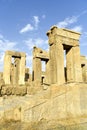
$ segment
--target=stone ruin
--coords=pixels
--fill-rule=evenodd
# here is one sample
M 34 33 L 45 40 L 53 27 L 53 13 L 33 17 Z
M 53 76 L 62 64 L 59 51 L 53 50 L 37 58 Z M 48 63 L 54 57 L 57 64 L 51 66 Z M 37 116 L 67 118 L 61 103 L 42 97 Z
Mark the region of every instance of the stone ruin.
M 46 119 L 60 119 L 64 118 L 66 122 L 66 118 L 72 120 L 72 117 L 73 118 L 73 122 L 75 122 L 73 116 L 76 115 L 76 116 L 81 115 L 81 112 L 86 115 L 87 105 L 86 106 L 87 103 L 85 99 L 87 99 L 86 93 L 87 91 L 87 60 L 85 56 L 81 56 L 80 53 L 80 48 L 79 43 L 80 33 L 76 32 L 66 29 L 56 28 L 58 27 L 54 26 L 47 32 L 49 47 L 49 51 L 42 50 L 41 48 L 34 47 L 33 50 L 33 59 L 32 74 L 30 74 L 29 69 L 30 68 L 26 68 L 26 54 L 23 52 L 7 51 L 5 52 L 4 61 L 4 69 L 3 73 L 0 73 L 0 96 L 2 97 L 7 96 L 8 98 L 13 95 L 15 96 L 14 101 L 11 102 L 13 102 L 17 100 L 17 103 L 19 101 L 19 103 L 16 110 L 17 110 L 18 120 L 20 117 L 20 120 L 25 121 L 37 121 L 43 118 Z M 45 63 L 45 70 L 43 73 L 42 68 L 42 61 L 46 62 Z M 32 95 L 32 98 L 27 99 L 25 95 Z M 21 101 L 21 96 L 24 98 L 22 102 L 24 103 L 22 105 Z M 8 111 L 7 112 L 7 116 L 6 115 L 4 115 L 9 118 Z M 10 117 L 13 118 L 13 115 L 10 114 Z M 41 111 L 41 115 L 40 112 L 38 116 L 38 111 Z M 64 64 L 65 60 L 66 62 L 66 67 Z M 22 111 L 20 113 L 20 106 Z M 9 104 L 10 104 L 9 98 L 8 100 Z M 18 97 L 16 96 L 20 96 L 20 98 Z M 64 54 L 65 51 L 65 56 Z M 24 102 L 25 99 L 25 104 Z M 49 107 L 49 112 L 48 110 Z
M 0 85 L 1 91 L 1 95 L 5 95 L 6 93 L 11 94 L 15 94 L 18 89 L 20 90 L 19 94 L 20 94 L 23 88 L 24 94 L 27 94 L 27 88 L 28 84 L 32 84 L 30 85 L 33 86 L 38 87 L 45 86 L 49 87 L 51 84 L 55 84 L 60 85 L 65 83 L 74 82 L 87 82 L 87 60 L 85 56 L 81 56 L 80 53 L 79 41 L 80 33 L 75 32 L 67 29 L 62 29 L 58 28 L 55 26 L 53 26 L 47 33 L 49 46 L 49 50 L 47 53 L 46 51 L 36 47 L 33 48 L 33 69 L 32 74 L 33 75 L 29 74 L 29 68 L 26 68 L 26 54 L 23 52 L 7 51 L 5 52 L 4 61 L 4 70 L 2 74 L 1 72 L 1 87 Z M 45 63 L 45 72 L 42 72 L 42 61 L 46 62 Z M 63 58 L 66 57 L 66 66 L 64 66 L 64 62 L 65 58 Z M 65 56 L 64 55 L 64 50 L 65 52 Z

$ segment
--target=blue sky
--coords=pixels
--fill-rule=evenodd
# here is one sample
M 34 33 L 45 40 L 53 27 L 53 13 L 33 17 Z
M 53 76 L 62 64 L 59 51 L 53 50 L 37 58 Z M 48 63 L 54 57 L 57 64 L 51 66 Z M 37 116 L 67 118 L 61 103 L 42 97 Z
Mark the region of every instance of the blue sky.
M 27 56 L 26 61 L 27 59 L 27 65 L 25 65 L 31 69 L 32 65 L 32 49 L 34 45 L 43 49 L 48 50 L 48 46 L 46 33 L 50 28 L 51 26 L 56 25 L 61 28 L 66 28 L 71 29 L 76 31 L 81 32 L 80 45 L 81 55 L 83 55 L 87 56 L 87 9 L 87 1 L 85 0 L 0 0 L 0 71 L 4 70 L 3 69 L 3 62 L 4 54 L 6 50 L 11 50 L 25 52 Z

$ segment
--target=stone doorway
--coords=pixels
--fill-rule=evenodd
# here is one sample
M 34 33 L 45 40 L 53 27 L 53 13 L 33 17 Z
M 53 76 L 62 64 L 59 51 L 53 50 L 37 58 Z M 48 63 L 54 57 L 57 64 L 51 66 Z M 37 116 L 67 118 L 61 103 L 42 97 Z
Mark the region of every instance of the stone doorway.
M 15 84 L 13 85 L 18 84 L 19 78 L 19 70 L 21 57 L 14 57 L 13 55 L 12 59 L 11 68 L 10 80 L 11 84 Z
M 25 84 L 25 68 L 26 60 L 26 56 L 24 52 L 19 52 L 11 51 L 7 51 L 5 52 L 4 63 L 4 69 L 3 76 L 5 84 L 7 84 L 8 85 L 12 83 L 12 84 L 16 84 L 23 85 Z
M 69 77 L 72 75 L 70 75 L 71 73 L 70 72 L 72 68 L 72 59 L 73 61 L 72 56 L 70 59 L 70 54 L 72 47 L 73 46 L 63 44 L 64 54 L 64 72 L 65 82 L 69 82 L 74 79 L 72 77 L 70 81 Z

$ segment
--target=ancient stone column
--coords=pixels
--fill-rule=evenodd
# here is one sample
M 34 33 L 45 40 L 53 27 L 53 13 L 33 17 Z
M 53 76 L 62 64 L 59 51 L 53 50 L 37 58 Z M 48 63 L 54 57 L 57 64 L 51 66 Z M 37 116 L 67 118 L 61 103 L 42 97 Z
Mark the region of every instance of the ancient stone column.
M 65 82 L 64 71 L 64 51 L 61 38 L 57 37 L 55 42 L 56 48 L 55 49 L 56 55 L 55 60 L 56 58 L 57 68 L 57 84 L 59 85 L 64 83 Z M 54 66 L 55 66 L 55 65 L 54 64 Z
M 39 81 L 37 82 L 41 83 L 41 72 L 42 74 L 41 67 L 42 69 L 41 64 L 41 59 L 39 58 L 33 57 L 33 80 L 35 81 Z
M 25 83 L 25 56 L 21 56 L 20 62 L 19 73 L 19 85 L 24 85 Z
M 46 62 L 46 83 L 49 84 L 50 84 L 50 64 L 49 60 L 47 61 Z
M 47 34 L 49 38 L 49 43 L 50 49 L 49 50 L 50 62 L 49 60 L 50 64 L 50 83 L 52 84 L 56 84 L 57 83 L 59 85 L 64 83 L 65 82 L 64 78 L 65 80 L 64 75 L 64 54 L 62 42 L 60 36 L 55 35 L 55 32 L 53 35 L 53 32 L 50 32 L 54 30 L 50 30 Z
M 85 63 L 82 67 L 82 76 L 83 82 L 87 82 L 87 65 Z
M 14 73 L 13 84 L 18 84 L 19 79 L 19 75 L 20 71 L 19 72 L 20 68 L 20 59 L 22 58 L 15 58 L 14 63 Z
M 85 70 L 86 73 L 85 78 L 85 82 L 87 82 L 87 64 Z
M 82 72 L 81 67 L 80 54 L 80 50 L 79 46 L 74 46 L 73 49 L 73 62 L 74 76 L 74 81 L 78 82 L 82 82 Z
M 57 66 L 56 57 L 55 44 L 51 44 L 53 45 L 50 45 L 49 53 L 50 61 L 50 80 L 51 84 L 53 84 L 57 83 Z
M 67 78 L 67 82 L 71 82 L 74 81 L 74 69 L 73 65 L 74 67 L 73 62 L 73 51 L 72 46 L 70 49 L 66 50 L 66 66 Z
M 4 68 L 3 77 L 5 84 L 10 84 L 10 75 L 11 63 L 11 55 L 10 55 L 6 53 L 5 52 L 4 63 Z

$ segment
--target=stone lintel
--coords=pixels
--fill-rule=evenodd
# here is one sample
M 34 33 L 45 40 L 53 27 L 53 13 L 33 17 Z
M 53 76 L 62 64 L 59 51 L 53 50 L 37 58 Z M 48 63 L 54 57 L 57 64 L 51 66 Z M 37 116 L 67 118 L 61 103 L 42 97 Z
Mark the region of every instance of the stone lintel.
M 39 58 L 45 60 L 45 59 L 49 60 L 49 53 L 44 50 L 43 50 L 40 48 L 34 47 L 33 54 L 33 58 Z
M 79 41 L 75 39 L 67 38 L 63 36 L 60 36 L 62 44 L 65 45 L 71 46 L 72 47 L 79 46 Z M 58 37 L 58 35 L 55 36 Z
M 51 27 L 51 28 L 47 33 L 48 38 L 50 34 L 56 35 L 54 34 L 56 34 L 60 36 L 62 36 L 68 38 L 79 40 L 79 38 L 81 34 L 78 32 L 73 31 L 68 29 L 63 28 L 59 28 L 55 26 Z
M 23 52 L 11 51 L 9 50 L 4 53 L 7 55 L 11 55 L 13 57 L 26 57 L 26 54 Z
M 36 54 L 35 54 L 34 58 L 39 58 L 45 60 L 49 60 L 49 54 L 47 52 L 44 56 L 43 52 L 42 54 L 38 53 Z

